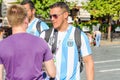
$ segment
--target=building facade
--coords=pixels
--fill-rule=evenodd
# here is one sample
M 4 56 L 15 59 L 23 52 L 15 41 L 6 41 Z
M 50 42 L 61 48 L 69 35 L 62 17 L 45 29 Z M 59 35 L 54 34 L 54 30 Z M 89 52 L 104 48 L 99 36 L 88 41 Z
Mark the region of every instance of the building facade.
M 84 3 L 90 0 L 65 0 L 68 2 L 74 2 L 76 5 L 75 9 L 74 7 L 73 10 L 71 13 L 73 14 L 71 15 L 74 19 L 73 15 L 74 16 L 78 17 L 81 21 L 86 21 L 90 20 L 90 12 L 89 14 L 86 10 L 82 9 L 82 2 L 84 2 Z

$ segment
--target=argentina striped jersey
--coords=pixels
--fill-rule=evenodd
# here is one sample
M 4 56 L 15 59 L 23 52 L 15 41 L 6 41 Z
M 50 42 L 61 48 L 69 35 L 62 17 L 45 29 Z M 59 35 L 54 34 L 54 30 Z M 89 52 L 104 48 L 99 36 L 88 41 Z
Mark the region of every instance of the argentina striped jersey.
M 54 55 L 55 57 L 55 63 L 57 71 L 57 75 L 56 76 L 57 80 L 80 80 L 80 67 L 77 48 L 75 41 L 74 36 L 75 27 L 74 27 L 70 25 L 69 26 L 67 30 L 68 31 L 62 32 L 58 31 L 57 41 L 57 45 L 56 54 Z M 81 54 L 79 54 L 83 57 L 91 54 L 91 49 L 90 47 L 88 38 L 85 33 L 81 31 Z M 53 39 L 53 31 L 52 31 L 48 44 L 50 47 L 51 49 L 51 46 L 54 40 Z M 44 38 L 44 34 L 46 33 L 42 33 L 41 36 L 42 37 Z

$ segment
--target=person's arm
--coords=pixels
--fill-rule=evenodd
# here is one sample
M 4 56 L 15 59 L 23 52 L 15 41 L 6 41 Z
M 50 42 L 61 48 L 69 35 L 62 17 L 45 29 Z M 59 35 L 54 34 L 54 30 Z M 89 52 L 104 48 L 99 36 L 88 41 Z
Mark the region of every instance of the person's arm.
M 93 59 L 91 55 L 89 55 L 84 57 L 83 56 L 83 60 L 85 64 L 85 68 L 86 72 L 87 80 L 94 80 L 94 64 Z
M 3 80 L 3 66 L 4 65 L 0 64 L 0 80 Z
M 48 74 L 51 78 L 55 78 L 56 74 L 56 69 L 53 59 L 49 60 L 44 62 L 45 68 Z

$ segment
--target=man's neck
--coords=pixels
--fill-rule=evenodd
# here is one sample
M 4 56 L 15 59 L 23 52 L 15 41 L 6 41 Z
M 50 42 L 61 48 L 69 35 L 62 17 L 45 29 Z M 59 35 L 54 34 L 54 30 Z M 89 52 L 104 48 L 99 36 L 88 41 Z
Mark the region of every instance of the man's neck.
M 60 28 L 58 28 L 58 31 L 63 32 L 67 30 L 69 26 L 69 24 L 67 23 L 63 25 L 62 24 Z
M 30 19 L 29 23 L 31 23 L 35 18 L 35 16 L 34 16 Z
M 21 33 L 25 33 L 26 31 L 26 29 L 24 29 L 20 26 L 16 26 L 18 27 L 12 27 L 12 34 Z

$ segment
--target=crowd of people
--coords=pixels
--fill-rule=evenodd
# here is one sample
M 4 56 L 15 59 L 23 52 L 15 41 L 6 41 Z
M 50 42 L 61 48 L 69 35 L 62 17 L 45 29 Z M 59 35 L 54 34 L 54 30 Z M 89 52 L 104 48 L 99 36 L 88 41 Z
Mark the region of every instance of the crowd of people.
M 5 69 L 6 75 L 6 80 L 80 80 L 81 76 L 80 75 L 80 65 L 79 54 L 82 58 L 82 60 L 84 64 L 84 67 L 86 71 L 86 76 L 87 80 L 94 80 L 94 62 L 93 60 L 91 48 L 89 43 L 89 39 L 85 33 L 79 29 L 80 41 L 81 44 L 79 48 L 78 48 L 75 40 L 74 35 L 76 28 L 70 23 L 68 21 L 69 11 L 70 13 L 69 6 L 64 2 L 57 2 L 51 5 L 50 7 L 50 11 L 49 13 L 51 22 L 53 26 L 52 28 L 49 28 L 47 24 L 43 21 L 35 17 L 35 8 L 33 2 L 30 0 L 23 0 L 23 2 L 19 5 L 14 5 L 10 6 L 7 12 L 7 16 L 9 23 L 12 28 L 12 35 L 11 35 L 4 39 L 0 41 L 0 80 L 3 80 L 3 69 Z M 39 27 L 41 31 L 40 33 L 37 28 L 37 24 L 39 21 Z M 46 35 L 49 35 L 49 38 L 47 42 Z M 45 72 L 44 74 L 46 75 L 45 77 L 42 73 Z M 51 31 L 50 34 L 46 32 Z M 98 32 L 95 32 L 95 36 L 96 34 Z

